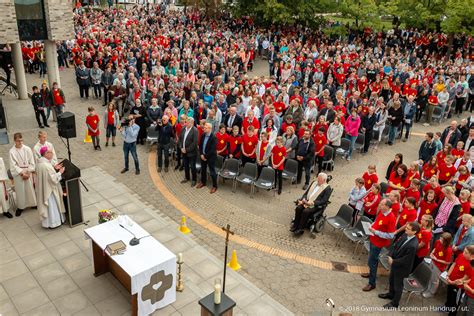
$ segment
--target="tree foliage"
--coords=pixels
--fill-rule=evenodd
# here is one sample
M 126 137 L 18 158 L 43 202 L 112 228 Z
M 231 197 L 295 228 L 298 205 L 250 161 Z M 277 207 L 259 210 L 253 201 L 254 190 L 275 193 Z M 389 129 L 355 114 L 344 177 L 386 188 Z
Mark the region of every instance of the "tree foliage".
M 468 34 L 474 34 L 474 5 L 472 0 L 448 0 L 447 3 L 443 18 L 442 17 L 441 27 L 444 32 L 453 34 L 454 33 L 464 32 Z
M 341 0 L 338 7 L 339 11 L 344 17 L 348 17 L 354 19 L 356 27 L 363 26 L 369 26 L 377 28 L 381 27 L 380 11 L 378 6 L 375 0 Z

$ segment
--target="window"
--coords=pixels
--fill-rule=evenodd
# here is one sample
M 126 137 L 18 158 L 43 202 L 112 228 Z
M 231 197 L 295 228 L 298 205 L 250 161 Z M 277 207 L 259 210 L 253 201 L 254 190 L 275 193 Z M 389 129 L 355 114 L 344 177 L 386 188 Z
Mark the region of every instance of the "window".
M 17 19 L 18 28 L 20 40 L 42 40 L 47 39 L 47 33 L 43 0 L 14 0 Z

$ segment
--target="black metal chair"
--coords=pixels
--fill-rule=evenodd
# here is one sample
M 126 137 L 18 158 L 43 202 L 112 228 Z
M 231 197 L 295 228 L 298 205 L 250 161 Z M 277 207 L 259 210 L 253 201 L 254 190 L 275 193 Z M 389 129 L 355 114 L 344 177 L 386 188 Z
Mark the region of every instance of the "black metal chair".
M 365 140 L 365 134 L 361 133 L 359 133 L 356 140 L 354 147 L 354 150 L 361 152 L 362 152 L 363 148 L 364 148 Z
M 147 135 L 146 142 L 148 150 L 151 151 L 151 147 L 153 144 L 157 144 L 158 140 L 159 132 L 155 130 L 155 126 L 153 125 L 151 125 L 151 126 L 147 128 Z
M 352 214 L 353 210 L 350 206 L 346 204 L 342 204 L 339 209 L 337 214 L 333 217 L 327 218 L 326 221 L 334 230 L 342 230 L 346 229 L 350 226 L 352 219 Z M 338 239 L 337 238 L 336 245 L 337 245 L 341 238 L 343 234 L 341 234 Z
M 388 187 L 388 183 L 384 182 L 381 182 L 380 185 L 381 191 L 380 189 L 380 194 L 383 196 L 387 195 L 386 194 L 386 192 L 389 186 Z
M 222 178 L 224 182 L 226 180 L 224 179 L 229 179 L 234 181 L 234 180 L 238 175 L 239 171 L 240 161 L 234 158 L 232 158 L 225 160 L 225 161 L 222 168 L 218 173 L 218 177 Z
M 334 148 L 328 145 L 327 144 L 324 148 L 324 155 L 322 165 L 323 169 L 330 171 L 333 171 L 334 169 L 334 162 L 333 158 L 334 154 Z
M 224 161 L 224 158 L 222 156 L 218 155 L 217 156 L 215 163 L 215 171 L 218 176 L 220 170 L 222 169 Z M 206 171 L 209 179 L 210 176 L 210 170 L 208 167 Z
M 359 247 L 359 245 L 364 244 L 365 240 L 369 239 L 367 234 L 366 236 L 362 223 L 365 222 L 371 223 L 370 219 L 364 216 L 362 216 L 356 223 L 354 227 L 352 228 L 348 228 L 343 231 L 343 233 L 348 239 L 357 244 L 354 248 L 353 255 L 354 256 Z
M 345 138 L 342 138 L 341 141 L 341 145 L 336 150 L 336 155 L 339 155 L 344 157 L 349 151 L 351 144 L 349 140 Z
M 291 184 L 295 184 L 296 187 L 296 183 L 298 168 L 298 163 L 296 160 L 292 159 L 287 159 L 285 162 L 284 169 L 282 172 L 282 177 L 283 179 L 290 180 L 290 184 L 289 189 L 291 188 Z
M 423 293 L 429 289 L 430 283 L 432 279 L 432 275 L 433 271 L 429 265 L 429 264 L 423 261 L 416 268 L 408 277 L 403 280 L 404 285 L 404 289 L 408 294 L 407 300 L 405 305 L 407 305 L 412 295 L 415 294 L 420 295 L 422 302 L 423 307 L 423 301 L 424 297 Z
M 432 120 L 434 121 L 438 121 L 436 122 L 441 123 L 442 118 L 443 120 L 441 113 L 442 115 L 442 108 L 439 106 L 435 106 L 433 110 L 432 116 Z M 430 104 L 429 106 L 431 106 Z
M 275 172 L 272 168 L 268 167 L 264 167 L 262 170 L 260 175 L 257 180 L 253 182 L 253 192 L 251 193 L 255 193 L 255 188 L 257 188 L 264 189 L 269 191 L 272 190 L 275 184 Z M 275 196 L 275 192 L 274 190 L 274 194 Z
M 235 178 L 233 187 L 235 192 L 236 185 L 238 181 L 238 183 L 246 184 L 250 185 L 251 189 L 251 194 L 252 192 L 252 186 L 253 182 L 257 179 L 258 169 L 256 164 L 248 162 L 244 166 L 242 171 L 240 175 Z

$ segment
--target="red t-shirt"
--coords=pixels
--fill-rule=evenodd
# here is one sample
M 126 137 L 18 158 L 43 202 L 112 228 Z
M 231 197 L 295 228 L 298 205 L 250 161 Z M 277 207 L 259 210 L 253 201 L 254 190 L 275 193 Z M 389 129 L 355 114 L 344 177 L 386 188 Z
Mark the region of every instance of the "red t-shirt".
M 423 199 L 422 198 L 419 208 L 420 210 L 418 218 L 418 222 L 421 222 L 421 219 L 423 215 L 427 214 L 433 216 L 433 213 L 437 206 L 437 203 L 434 201 L 432 202 L 428 202 Z
M 418 171 L 416 171 L 408 170 L 407 173 L 407 177 L 409 181 L 413 180 L 414 179 L 420 179 L 420 175 Z
M 396 230 L 396 219 L 394 213 L 390 212 L 385 216 L 383 212 L 379 212 L 372 226 L 373 229 L 383 232 L 392 233 Z M 370 242 L 375 246 L 379 248 L 386 247 L 390 245 L 391 241 L 390 239 L 385 239 L 378 236 L 374 234 L 370 236 Z
M 378 183 L 378 176 L 376 173 L 368 174 L 370 173 L 366 171 L 363 175 L 362 177 L 364 180 L 364 185 L 366 190 L 369 190 L 372 186 L 374 184 Z
M 429 180 L 432 176 L 436 175 L 437 171 L 437 166 L 433 166 L 427 163 L 426 162 L 423 166 L 422 170 L 423 174 L 423 178 L 427 180 Z
M 256 158 L 256 153 L 253 151 L 255 150 L 258 143 L 258 138 L 255 134 L 251 137 L 247 134 L 242 137 L 242 149 L 248 154 L 252 154 L 250 153 L 254 152 L 253 154 L 248 157 L 250 158 Z
M 404 207 L 402 210 L 398 219 L 398 227 L 400 227 L 404 225 L 409 222 L 416 221 L 417 217 L 417 213 L 416 209 L 408 209 Z
M 392 172 L 389 178 L 389 181 L 394 185 L 400 188 L 408 188 L 410 183 L 408 179 L 408 177 L 403 178 L 399 176 L 398 177 L 398 172 L 397 174 L 395 170 L 394 172 Z M 402 190 L 400 190 L 400 197 L 402 201 L 404 196 L 404 191 Z M 386 192 L 387 194 L 391 192 L 394 189 L 390 187 L 388 187 Z
M 393 203 L 392 206 L 392 213 L 393 213 L 396 218 L 400 212 L 401 208 L 401 204 L 399 203 Z
M 459 203 L 461 206 L 459 214 L 459 218 L 456 223 L 456 228 L 460 228 L 458 227 L 462 224 L 462 220 L 461 217 L 465 214 L 470 214 L 470 201 L 468 200 L 468 201 Z
M 226 149 L 219 154 L 222 156 L 226 156 L 228 151 L 227 148 L 228 134 L 224 133 L 225 134 L 217 133 L 216 134 L 217 142 L 216 149 L 218 152 L 224 149 Z
M 245 118 L 242 124 L 243 130 L 244 135 L 248 133 L 248 127 L 250 126 L 254 126 L 255 130 L 255 132 L 259 130 L 260 128 L 260 124 L 258 120 L 254 117 L 253 116 L 253 120 L 249 122 L 249 119 L 247 118 Z
M 273 166 L 274 165 L 278 165 L 286 156 L 286 149 L 284 146 L 278 147 L 279 146 L 274 146 L 272 149 L 272 168 Z M 284 166 L 284 163 L 281 164 L 281 165 L 276 168 L 276 170 L 283 170 Z
M 265 151 L 267 150 L 268 142 L 268 141 L 266 142 L 261 142 L 259 150 L 259 157 L 258 157 L 260 161 L 262 161 L 264 157 Z
M 439 180 L 442 181 L 446 181 L 450 179 L 454 176 L 456 172 L 456 167 L 455 169 L 454 165 L 448 166 L 447 165 L 443 163 L 444 164 L 440 164 L 439 169 Z
M 448 277 L 449 280 L 454 281 L 463 278 L 466 274 L 470 275 L 471 273 L 472 267 L 471 269 L 470 261 L 466 259 L 462 253 L 455 259 L 454 268 L 451 273 Z M 460 288 L 463 286 L 457 286 Z
M 88 131 L 90 136 L 98 136 L 100 133 L 100 131 L 98 127 L 99 121 L 99 117 L 96 113 L 95 115 L 87 115 L 86 118 L 86 123 L 88 126 Z
M 281 132 L 284 133 L 286 132 L 287 127 L 289 127 L 289 126 L 293 127 L 293 131 L 296 131 L 296 125 L 293 123 L 289 124 L 285 121 L 284 121 L 281 126 Z
M 227 141 L 229 145 L 229 155 L 233 154 L 233 158 L 240 158 L 241 149 L 240 145 L 242 144 L 242 136 L 238 135 L 237 136 L 231 135 L 229 135 L 227 139 Z
M 381 200 L 381 196 L 380 193 L 376 194 L 372 193 L 374 192 L 369 192 L 364 198 L 364 213 L 374 216 L 376 214 L 378 206 Z M 365 204 L 368 203 L 374 203 L 369 207 L 368 208 Z
M 420 195 L 421 195 L 419 190 L 418 189 L 412 188 L 411 187 L 407 189 L 405 196 L 405 198 L 411 197 L 415 198 L 417 204 L 418 204 L 420 199 Z
M 471 269 L 470 271 L 469 278 L 470 280 L 468 284 L 471 289 L 474 289 L 474 269 Z M 465 292 L 467 296 L 473 299 L 474 299 L 474 294 L 466 290 Z
M 317 156 L 322 157 L 324 157 L 324 146 L 328 144 L 327 139 L 325 135 L 319 135 L 319 133 L 313 137 L 313 140 L 315 144 L 315 152 L 318 153 Z M 321 150 L 321 152 L 317 152 Z
M 276 101 L 278 102 L 274 102 L 273 106 L 274 106 L 276 113 L 280 113 L 284 112 L 284 111 L 286 108 L 286 106 L 284 102 L 280 102 Z
M 461 184 L 459 184 L 460 180 L 462 182 L 466 182 L 467 179 L 470 178 L 470 173 L 463 174 L 459 173 L 458 179 L 455 186 L 457 188 L 455 189 L 461 190 L 462 188 Z
M 432 187 L 430 183 L 427 183 L 423 188 L 423 194 L 426 194 L 429 190 L 433 190 L 435 193 L 435 197 L 436 201 L 440 201 L 444 198 L 444 194 L 442 192 L 442 188 L 439 186 L 435 188 Z
M 437 259 L 442 260 L 447 262 L 451 262 L 450 261 L 452 257 L 452 248 L 450 244 L 445 250 L 443 247 L 440 241 L 441 240 L 437 240 L 434 245 L 434 255 Z M 434 261 L 433 262 L 438 268 L 441 272 L 445 271 L 447 265 Z
M 64 101 L 62 97 L 61 98 L 60 90 L 58 89 L 53 89 L 53 93 L 54 103 L 56 105 L 60 105 L 64 104 Z
M 459 149 L 454 148 L 453 150 L 452 148 L 451 155 L 452 155 L 457 159 L 463 157 L 465 152 L 463 149 L 457 150 Z
M 110 125 L 114 125 L 114 112 L 112 111 L 108 111 L 107 114 L 107 119 L 108 117 L 107 124 Z
M 430 242 L 432 237 L 432 233 L 430 230 L 422 229 L 421 230 L 417 235 L 416 234 L 419 243 L 424 242 L 424 246 L 418 249 L 417 253 L 417 257 L 422 258 L 429 254 L 430 250 Z

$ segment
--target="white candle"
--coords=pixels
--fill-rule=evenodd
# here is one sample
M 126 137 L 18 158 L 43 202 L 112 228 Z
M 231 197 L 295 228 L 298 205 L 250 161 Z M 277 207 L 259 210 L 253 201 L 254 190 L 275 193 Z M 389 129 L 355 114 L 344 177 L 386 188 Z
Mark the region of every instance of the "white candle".
M 184 254 L 180 253 L 178 255 L 178 262 L 181 263 L 183 262 L 183 255 Z
M 215 286 L 214 299 L 214 303 L 216 304 L 220 304 L 221 302 L 221 286 L 220 284 L 216 284 Z

